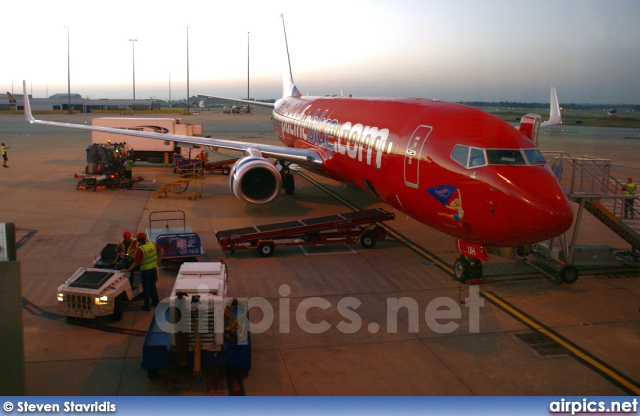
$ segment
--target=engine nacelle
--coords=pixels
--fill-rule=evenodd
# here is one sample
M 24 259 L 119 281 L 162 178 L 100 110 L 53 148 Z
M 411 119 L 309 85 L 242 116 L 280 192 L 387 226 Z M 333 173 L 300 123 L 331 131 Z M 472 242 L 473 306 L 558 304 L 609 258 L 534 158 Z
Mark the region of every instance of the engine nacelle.
M 261 157 L 248 156 L 238 160 L 234 166 L 230 178 L 230 186 L 231 190 L 236 197 L 248 203 L 261 204 L 268 203 L 275 199 L 280 192 L 282 184 L 282 178 L 280 173 L 277 168 L 266 159 Z

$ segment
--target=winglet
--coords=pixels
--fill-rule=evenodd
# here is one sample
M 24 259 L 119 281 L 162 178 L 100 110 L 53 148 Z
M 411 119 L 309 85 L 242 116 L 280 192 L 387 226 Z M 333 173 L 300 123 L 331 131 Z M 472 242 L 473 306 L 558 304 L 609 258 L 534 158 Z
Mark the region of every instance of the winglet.
M 286 52 L 286 65 L 283 66 L 282 75 L 282 98 L 291 97 L 302 97 L 300 92 L 294 83 L 292 73 L 287 40 L 286 31 L 283 13 L 280 16 L 282 20 L 283 26 L 285 44 Z
M 562 118 L 555 88 L 551 86 L 550 101 L 550 113 L 549 120 L 542 122 L 540 126 L 542 127 L 551 125 L 562 124 Z
M 23 85 L 24 97 L 23 95 L 24 105 L 25 117 L 28 122 L 33 124 L 36 121 L 32 114 L 29 99 L 27 92 L 26 82 L 27 81 L 23 80 Z

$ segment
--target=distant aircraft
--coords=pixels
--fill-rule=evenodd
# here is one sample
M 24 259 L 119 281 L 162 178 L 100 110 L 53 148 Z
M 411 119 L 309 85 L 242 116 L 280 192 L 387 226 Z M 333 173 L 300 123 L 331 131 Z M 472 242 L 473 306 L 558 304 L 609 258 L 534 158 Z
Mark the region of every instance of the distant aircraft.
M 571 205 L 535 143 L 541 116 L 529 114 L 523 118 L 519 129 L 482 110 L 454 103 L 419 98 L 303 97 L 293 81 L 287 46 L 287 65 L 283 71 L 282 98 L 272 104 L 238 99 L 234 101 L 272 108 L 274 129 L 285 147 L 220 139 L 132 131 L 76 124 L 37 120 L 32 117 L 25 84 L 25 116 L 30 123 L 145 137 L 240 151 L 246 153 L 234 166 L 230 180 L 230 188 L 236 197 L 249 203 L 263 204 L 275 200 L 283 187 L 288 195 L 294 193 L 294 180 L 287 166 L 292 163 L 339 181 L 347 182 L 377 197 L 426 225 L 456 238 L 456 248 L 460 256 L 454 264 L 455 277 L 461 281 L 482 275 L 482 261 L 489 260 L 485 246 L 511 247 L 528 245 L 560 235 L 571 226 L 573 217 Z M 559 123 L 561 114 L 552 88 L 550 120 L 542 125 Z M 274 158 L 285 169 L 278 169 L 268 158 Z

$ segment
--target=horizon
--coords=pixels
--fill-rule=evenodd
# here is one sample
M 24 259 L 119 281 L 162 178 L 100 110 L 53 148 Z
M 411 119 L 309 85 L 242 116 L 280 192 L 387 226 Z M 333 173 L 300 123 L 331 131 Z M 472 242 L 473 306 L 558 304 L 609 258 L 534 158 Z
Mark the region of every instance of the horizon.
M 449 101 L 449 102 L 472 106 L 478 105 L 514 106 L 518 106 L 524 108 L 533 108 L 537 106 L 548 106 L 550 102 L 529 102 L 507 101 L 487 101 L 465 100 L 459 101 Z M 579 103 L 561 102 L 560 105 L 569 107 L 586 106 L 592 107 L 599 106 L 612 106 L 624 108 L 632 108 L 632 111 L 636 109 L 640 110 L 640 104 L 610 103 Z M 115 98 L 95 98 L 85 97 L 80 94 L 75 92 L 71 92 L 72 97 L 77 94 L 84 100 L 130 100 L 130 98 L 117 97 Z M 37 99 L 52 99 L 51 97 L 55 95 L 59 95 L 63 98 L 67 98 L 67 93 L 54 93 L 47 97 L 32 97 L 29 91 L 30 100 Z M 155 98 L 152 101 L 159 101 L 165 103 L 178 103 L 185 102 L 186 98 L 167 100 Z M 251 97 L 248 99 L 259 102 L 275 102 L 280 98 L 257 98 Z M 218 104 L 229 103 L 230 101 L 222 99 L 212 98 L 204 98 L 205 101 L 220 101 L 213 104 Z M 192 94 L 190 102 L 192 106 L 197 104 L 202 98 Z M 151 99 L 137 97 L 136 100 L 149 100 Z M 22 97 L 23 93 L 16 93 L 16 97 Z

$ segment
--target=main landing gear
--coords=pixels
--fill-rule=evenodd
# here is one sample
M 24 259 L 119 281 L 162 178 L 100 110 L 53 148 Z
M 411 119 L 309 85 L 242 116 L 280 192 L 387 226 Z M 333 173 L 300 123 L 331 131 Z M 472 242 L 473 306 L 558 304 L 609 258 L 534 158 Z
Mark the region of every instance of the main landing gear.
M 455 262 L 453 267 L 454 273 L 454 278 L 464 284 L 468 279 L 478 279 L 482 277 L 483 273 L 482 261 L 488 261 L 488 253 L 485 247 L 475 244 L 468 243 L 460 240 L 456 240 L 456 248 L 460 256 Z
M 286 162 L 281 160 L 276 162 L 276 166 L 280 166 L 279 170 L 282 177 L 282 187 L 285 191 L 286 195 L 293 195 L 295 190 L 295 182 L 289 166 L 291 162 Z

